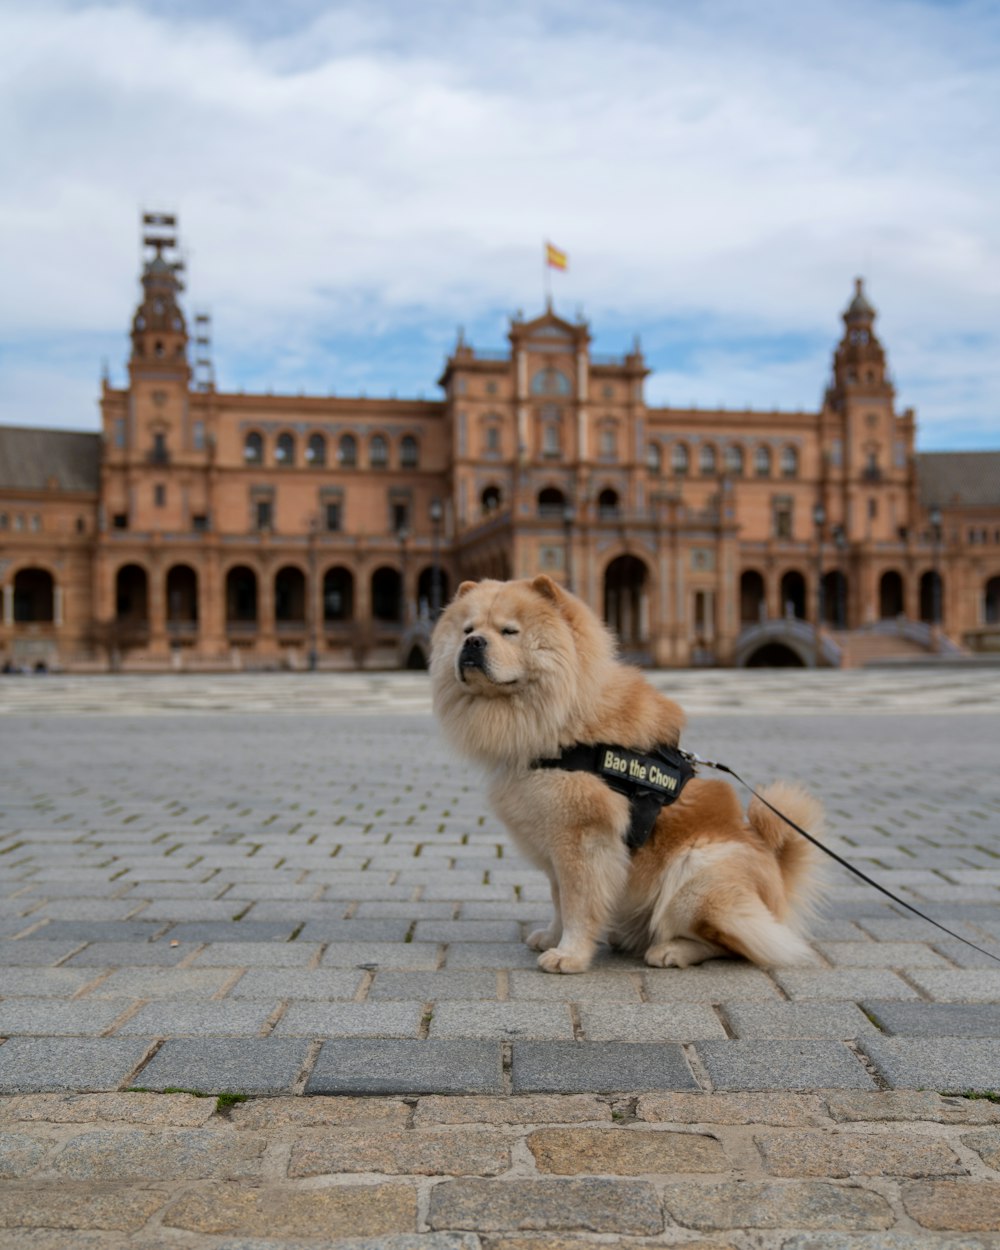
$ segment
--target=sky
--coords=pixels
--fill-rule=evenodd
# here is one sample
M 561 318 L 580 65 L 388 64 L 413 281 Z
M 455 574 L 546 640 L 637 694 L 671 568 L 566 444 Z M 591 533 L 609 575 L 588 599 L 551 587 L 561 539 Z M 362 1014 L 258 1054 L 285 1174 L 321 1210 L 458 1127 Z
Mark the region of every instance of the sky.
M 864 275 L 902 407 L 916 408 L 921 450 L 1000 447 L 1000 0 L 504 0 L 327 0 L 121 0 L 0 0 L 0 423 L 97 430 L 101 368 L 125 382 L 130 320 L 139 296 L 141 211 L 177 212 L 186 266 L 185 309 L 211 313 L 217 385 L 232 390 L 438 397 L 436 379 L 461 327 L 475 348 L 504 349 L 511 315 L 535 316 L 544 306 L 543 240 L 568 252 L 569 272 L 550 275 L 556 312 L 589 321 L 595 352 L 623 354 L 639 334 L 651 374 L 645 395 L 651 405 L 817 409 L 856 276 Z

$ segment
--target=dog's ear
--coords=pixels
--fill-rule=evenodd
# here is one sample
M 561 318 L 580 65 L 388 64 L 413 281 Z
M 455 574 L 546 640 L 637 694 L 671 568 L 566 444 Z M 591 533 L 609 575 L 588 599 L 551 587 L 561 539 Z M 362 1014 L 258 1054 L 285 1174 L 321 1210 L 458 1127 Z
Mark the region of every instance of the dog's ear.
M 537 593 L 558 605 L 563 601 L 564 592 L 548 575 L 540 574 L 531 581 L 531 588 Z
M 466 580 L 460 584 L 455 596 L 456 600 L 461 598 L 472 590 L 477 586 L 477 582 L 470 580 Z

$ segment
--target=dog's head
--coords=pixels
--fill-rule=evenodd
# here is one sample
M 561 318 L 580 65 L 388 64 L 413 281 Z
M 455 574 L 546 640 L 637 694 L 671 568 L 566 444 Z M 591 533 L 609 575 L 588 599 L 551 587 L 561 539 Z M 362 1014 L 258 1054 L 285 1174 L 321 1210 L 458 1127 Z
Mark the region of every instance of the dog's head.
M 481 758 L 501 758 L 538 753 L 540 742 L 557 744 L 598 667 L 610 661 L 614 649 L 605 628 L 582 602 L 543 574 L 533 580 L 464 582 L 437 624 L 432 640 L 431 672 L 436 712 L 456 745 Z

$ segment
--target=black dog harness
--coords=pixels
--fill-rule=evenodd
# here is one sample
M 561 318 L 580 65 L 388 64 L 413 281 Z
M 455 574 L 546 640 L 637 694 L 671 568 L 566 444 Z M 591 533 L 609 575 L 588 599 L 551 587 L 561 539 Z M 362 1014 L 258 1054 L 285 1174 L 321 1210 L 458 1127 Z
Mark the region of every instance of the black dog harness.
M 629 798 L 631 818 L 625 841 L 633 854 L 645 844 L 663 807 L 674 802 L 695 772 L 694 766 L 679 749 L 666 745 L 658 746 L 648 753 L 639 753 L 618 746 L 602 744 L 577 744 L 564 748 L 558 757 L 535 760 L 531 768 L 559 769 L 569 771 L 584 771 L 596 775 L 613 790 Z

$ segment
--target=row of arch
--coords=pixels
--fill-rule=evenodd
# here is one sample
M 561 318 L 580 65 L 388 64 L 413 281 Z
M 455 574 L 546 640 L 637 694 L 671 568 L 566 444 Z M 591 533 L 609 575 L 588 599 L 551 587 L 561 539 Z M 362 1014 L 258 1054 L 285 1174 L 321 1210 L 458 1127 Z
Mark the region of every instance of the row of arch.
M 554 517 L 565 518 L 569 501 L 565 493 L 557 487 L 546 487 L 539 492 L 536 500 L 537 512 L 540 517 Z M 611 487 L 600 490 L 596 500 L 598 516 L 602 518 L 614 517 L 621 514 L 621 500 L 618 492 Z M 498 485 L 491 483 L 483 489 L 480 495 L 480 504 L 483 515 L 489 515 L 499 510 L 503 503 L 503 492 Z
M 826 571 L 822 578 L 822 623 L 838 629 L 846 628 L 852 617 L 849 581 L 840 569 Z M 743 572 L 740 579 L 740 616 L 742 625 L 754 624 L 766 618 L 766 580 L 758 570 L 750 569 Z M 803 620 L 816 618 L 809 602 L 807 577 L 797 569 L 784 572 L 780 582 L 780 599 L 784 615 Z M 891 620 L 905 614 L 905 585 L 902 573 L 890 569 L 880 576 L 878 591 L 878 619 Z M 938 571 L 926 571 L 919 578 L 919 620 L 930 624 L 942 622 L 944 602 L 944 583 Z M 1000 577 L 993 577 L 984 586 L 985 619 L 988 624 L 1000 623 Z
M 720 452 L 714 444 L 707 442 L 700 444 L 697 450 L 697 469 L 701 476 L 714 477 L 723 472 L 732 477 L 745 477 L 747 465 L 747 450 L 740 444 L 729 444 Z M 687 444 L 681 440 L 670 444 L 670 469 L 675 476 L 686 476 L 691 473 L 695 460 Z M 768 478 L 773 477 L 775 456 L 772 447 L 761 443 L 752 450 L 753 477 Z M 778 450 L 778 469 L 781 477 L 790 479 L 799 476 L 800 460 L 798 449 L 792 445 L 787 445 Z M 648 466 L 659 474 L 663 468 L 663 450 L 658 442 L 648 444 Z
M 331 458 L 338 468 L 355 468 L 361 465 L 360 452 L 363 442 L 355 434 L 345 433 L 340 436 L 331 453 L 326 435 L 314 431 L 304 442 L 304 462 L 307 467 L 324 467 Z M 393 445 L 388 437 L 379 432 L 369 436 L 364 443 L 367 468 L 391 468 Z M 298 440 L 293 432 L 285 431 L 276 435 L 270 455 L 274 464 L 281 467 L 293 467 L 298 461 Z M 398 441 L 395 451 L 395 466 L 406 469 L 419 468 L 419 442 L 413 435 L 404 435 Z M 252 430 L 245 436 L 243 454 L 247 465 L 263 465 L 267 459 L 268 447 L 265 437 L 260 431 Z

